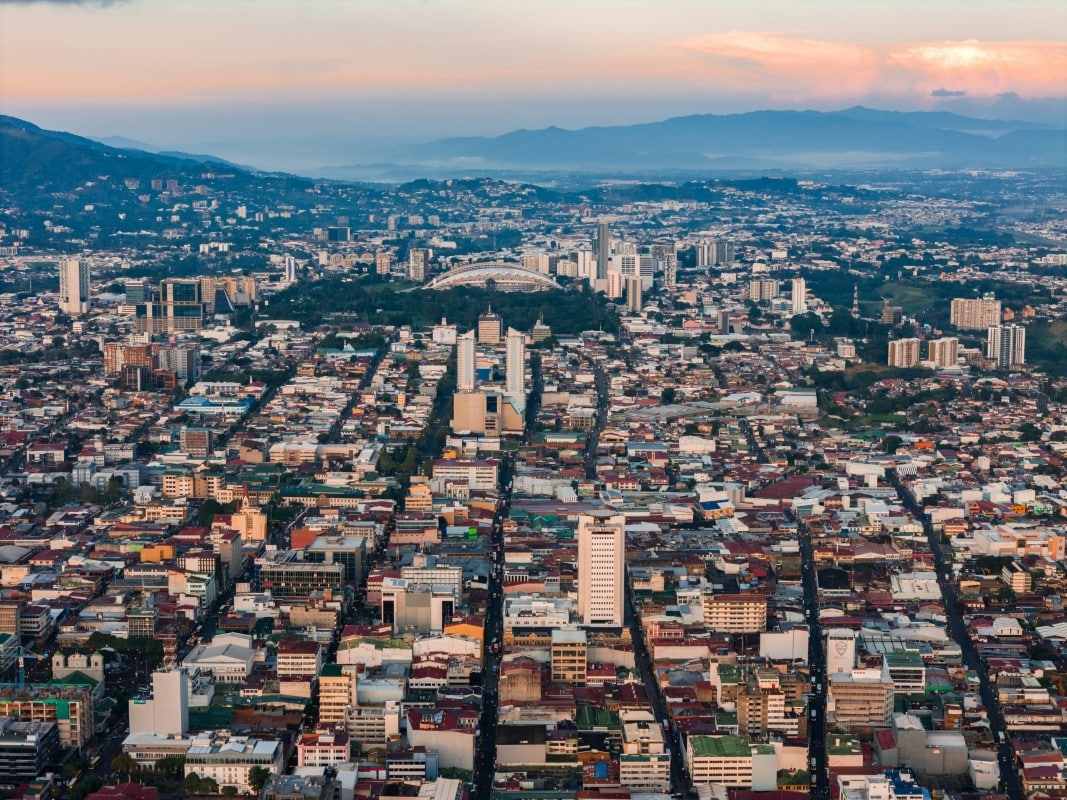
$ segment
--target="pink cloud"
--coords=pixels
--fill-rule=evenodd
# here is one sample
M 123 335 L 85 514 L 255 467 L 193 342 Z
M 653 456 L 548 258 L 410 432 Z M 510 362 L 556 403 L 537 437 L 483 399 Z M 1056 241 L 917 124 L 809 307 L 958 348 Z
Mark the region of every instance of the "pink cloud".
M 732 31 L 720 33 L 698 34 L 673 43 L 674 47 L 699 58 L 699 63 L 690 65 L 690 69 L 707 72 L 711 76 L 728 76 L 752 86 L 775 89 L 785 86 L 802 86 L 817 94 L 853 92 L 867 88 L 877 77 L 881 60 L 877 51 L 855 44 L 811 39 L 788 34 L 750 31 Z
M 943 86 L 951 86 L 972 95 L 993 95 L 1004 91 L 1060 95 L 1067 84 L 1067 47 L 1060 43 L 1022 41 L 1008 42 L 957 41 L 905 43 L 894 46 L 867 47 L 852 43 L 812 39 L 793 33 L 749 31 L 698 34 L 667 44 L 681 59 L 672 64 L 678 77 L 729 82 L 746 89 L 767 91 L 771 96 L 797 98 L 798 94 L 811 98 L 855 95 L 866 92 L 918 92 L 924 94 Z
M 1058 43 L 1036 42 L 986 42 L 968 40 L 915 44 L 895 50 L 888 55 L 887 63 L 904 71 L 922 88 L 932 89 L 942 85 L 952 85 L 973 94 L 991 94 L 1007 91 L 1062 93 L 1067 83 L 1067 47 Z

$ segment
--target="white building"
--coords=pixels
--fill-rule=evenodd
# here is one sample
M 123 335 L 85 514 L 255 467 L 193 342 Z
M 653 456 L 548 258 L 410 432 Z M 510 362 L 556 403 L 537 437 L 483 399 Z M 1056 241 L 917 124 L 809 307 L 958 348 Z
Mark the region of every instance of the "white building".
M 475 334 L 474 329 L 458 336 L 456 340 L 457 344 L 457 380 L 456 389 L 460 392 L 474 392 L 476 371 L 475 350 Z
M 791 301 L 792 311 L 793 315 L 804 314 L 808 311 L 807 304 L 806 283 L 803 278 L 798 277 L 792 279 L 791 286 Z
M 1005 369 L 1025 364 L 1026 329 L 1019 325 L 998 325 L 989 327 L 987 331 L 987 359 L 995 363 L 998 368 Z
M 59 268 L 60 289 L 59 294 L 59 304 L 62 311 L 71 315 L 81 315 L 87 313 L 89 309 L 90 293 L 90 270 L 88 264 L 84 264 L 76 259 L 68 259 L 61 262 Z
M 600 515 L 580 515 L 577 533 L 578 543 L 578 614 L 583 626 L 621 627 L 623 623 L 623 600 L 625 535 L 626 515 Z
M 830 630 L 827 635 L 826 646 L 826 675 L 841 674 L 851 675 L 856 663 L 856 633 L 848 629 L 839 628 Z
M 188 731 L 189 691 L 190 677 L 183 668 L 157 671 L 152 674 L 152 689 L 150 697 L 134 697 L 129 702 L 130 734 L 146 733 L 167 736 L 173 735 L 182 736 Z
M 189 670 L 197 670 L 213 675 L 216 681 L 222 683 L 243 683 L 250 674 L 254 657 L 251 636 L 235 633 L 227 633 L 215 636 L 211 641 L 197 646 L 185 658 L 182 663 Z
M 517 408 L 522 412 L 525 408 L 526 398 L 525 375 L 525 335 L 521 332 L 509 327 L 506 339 L 506 394 L 515 401 Z
M 274 775 L 284 772 L 284 751 L 283 742 L 279 740 L 264 740 L 241 736 L 232 736 L 226 731 L 202 733 L 195 738 L 186 755 L 185 775 L 197 774 L 201 779 L 210 778 L 216 782 L 221 790 L 231 785 L 241 793 L 252 793 L 252 788 L 249 781 L 249 773 L 252 768 L 259 767 Z

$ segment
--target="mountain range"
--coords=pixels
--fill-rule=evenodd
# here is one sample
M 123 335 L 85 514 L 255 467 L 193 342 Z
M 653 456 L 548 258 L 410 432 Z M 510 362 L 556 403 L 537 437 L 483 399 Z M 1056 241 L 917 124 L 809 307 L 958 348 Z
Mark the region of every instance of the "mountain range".
M 555 127 L 536 130 L 518 130 L 495 137 L 450 138 L 374 151 L 363 149 L 359 163 L 319 169 L 311 176 L 350 181 L 379 180 L 398 182 L 416 177 L 438 178 L 477 175 L 536 180 L 551 175 L 623 176 L 693 178 L 737 171 L 752 173 L 859 168 L 1034 169 L 1067 167 L 1067 129 L 1011 120 L 985 120 L 943 112 L 894 112 L 857 107 L 836 112 L 796 111 L 766 111 L 729 115 L 693 115 L 644 124 L 567 130 Z M 26 121 L 0 114 L 0 188 L 13 195 L 65 191 L 105 173 L 128 178 L 187 177 L 213 167 L 236 173 L 236 181 L 277 177 L 293 190 L 295 177 L 259 172 L 213 156 L 161 150 L 145 143 L 116 136 L 100 141 L 64 132 L 48 131 Z
M 556 127 L 534 130 L 518 130 L 494 137 L 447 138 L 422 144 L 399 146 L 370 153 L 364 162 L 322 169 L 321 175 L 338 178 L 369 177 L 375 170 L 382 174 L 391 169 L 412 174 L 420 169 L 429 174 L 519 170 L 642 173 L 670 170 L 708 171 L 723 170 L 870 168 L 1042 168 L 1067 166 L 1067 130 L 1014 120 L 985 120 L 944 112 L 896 112 L 856 107 L 836 112 L 800 111 L 764 111 L 726 115 L 691 115 L 644 124 L 566 130 Z

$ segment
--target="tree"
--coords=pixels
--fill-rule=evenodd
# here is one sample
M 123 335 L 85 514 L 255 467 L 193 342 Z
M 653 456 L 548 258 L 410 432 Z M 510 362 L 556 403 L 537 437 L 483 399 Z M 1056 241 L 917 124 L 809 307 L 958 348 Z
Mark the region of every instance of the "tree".
M 1037 425 L 1031 422 L 1025 422 L 1019 426 L 1020 436 L 1020 441 L 1025 442 L 1032 442 L 1041 440 L 1042 431 Z
M 68 793 L 69 800 L 83 800 L 88 795 L 100 789 L 103 784 L 100 778 L 95 775 L 89 774 L 81 779 Z
M 191 795 L 200 794 L 201 779 L 199 775 L 195 773 L 191 773 L 186 775 L 183 781 L 183 788 L 185 792 Z
M 222 791 L 222 795 L 225 797 L 235 797 L 238 795 L 238 791 L 236 787 L 232 786 L 225 786 Z
M 884 438 L 882 442 L 882 446 L 885 453 L 889 454 L 893 454 L 903 445 L 903 441 L 900 436 L 891 435 Z
M 133 774 L 139 767 L 136 761 L 127 753 L 120 753 L 113 758 L 110 764 L 112 771 L 126 775 L 128 780 L 131 780 Z
M 256 766 L 249 769 L 248 782 L 256 796 L 260 794 L 266 782 L 270 777 L 271 774 L 266 768 Z
M 662 390 L 660 401 L 662 405 L 669 405 L 675 402 L 676 394 L 676 390 L 672 387 L 668 387 Z

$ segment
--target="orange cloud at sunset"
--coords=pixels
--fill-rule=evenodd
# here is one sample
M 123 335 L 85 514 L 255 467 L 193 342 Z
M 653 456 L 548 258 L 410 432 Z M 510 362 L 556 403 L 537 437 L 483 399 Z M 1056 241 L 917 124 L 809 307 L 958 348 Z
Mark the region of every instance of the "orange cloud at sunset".
M 932 89 L 943 85 L 951 85 L 972 94 L 992 94 L 1009 91 L 1041 94 L 1047 92 L 1061 93 L 1067 84 L 1067 46 L 1057 43 L 1033 42 L 984 42 L 969 40 L 910 45 L 889 54 L 889 63 L 905 70 L 916 78 L 924 88 Z
M 976 40 L 914 43 L 877 47 L 841 42 L 818 40 L 787 33 L 748 31 L 698 34 L 670 43 L 672 47 L 693 57 L 680 70 L 687 76 L 742 80 L 752 88 L 760 88 L 776 94 L 780 90 L 807 92 L 811 97 L 874 91 L 889 92 L 930 91 L 947 85 L 974 95 L 992 95 L 1006 91 L 1039 94 L 1059 94 L 1067 84 L 1067 47 L 1057 42 L 984 42 Z

